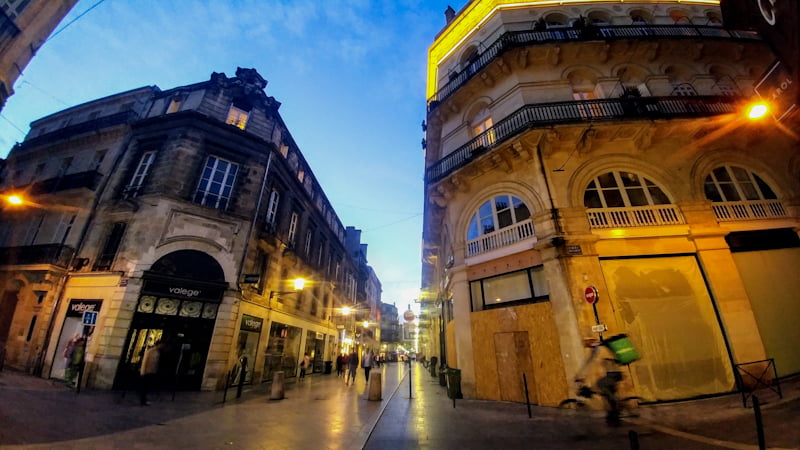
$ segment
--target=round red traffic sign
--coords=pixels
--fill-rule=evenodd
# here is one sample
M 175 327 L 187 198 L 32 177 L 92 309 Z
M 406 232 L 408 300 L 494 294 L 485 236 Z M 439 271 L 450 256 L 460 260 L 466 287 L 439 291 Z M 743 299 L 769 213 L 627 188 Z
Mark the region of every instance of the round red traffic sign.
M 412 310 L 408 310 L 406 311 L 405 311 L 403 316 L 406 321 L 409 322 L 414 321 L 415 317 L 415 315 Z
M 585 297 L 586 301 L 590 304 L 594 304 L 598 299 L 598 294 L 597 289 L 593 286 L 588 286 L 585 290 Z

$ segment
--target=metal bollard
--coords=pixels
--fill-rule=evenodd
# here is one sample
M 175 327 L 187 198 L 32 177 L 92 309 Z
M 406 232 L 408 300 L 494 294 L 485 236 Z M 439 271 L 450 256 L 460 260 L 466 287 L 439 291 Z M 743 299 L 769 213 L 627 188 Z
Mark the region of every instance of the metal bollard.
M 379 372 L 372 372 L 369 377 L 368 400 L 373 401 L 378 401 L 382 400 L 382 374 Z
M 280 400 L 284 399 L 285 394 L 284 379 L 284 371 L 279 371 L 274 373 L 273 380 L 271 391 L 270 400 Z
M 236 397 L 237 399 L 241 397 L 244 383 L 246 377 L 247 369 L 247 362 L 248 360 L 246 356 L 242 356 L 240 360 L 240 366 L 241 368 L 239 378 L 239 383 L 237 387 L 237 392 Z
M 639 450 L 640 448 L 639 444 L 638 433 L 634 430 L 629 430 L 628 434 L 629 438 L 630 446 L 631 450 Z
M 760 450 L 765 450 L 766 448 L 765 437 L 760 406 L 760 402 L 757 396 L 753 394 L 752 400 L 755 417 L 757 433 L 758 446 Z

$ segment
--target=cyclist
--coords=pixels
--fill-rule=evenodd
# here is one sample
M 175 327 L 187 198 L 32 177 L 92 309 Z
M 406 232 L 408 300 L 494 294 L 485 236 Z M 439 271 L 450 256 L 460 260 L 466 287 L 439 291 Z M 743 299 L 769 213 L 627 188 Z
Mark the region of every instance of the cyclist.
M 617 394 L 617 386 L 623 377 L 618 365 L 616 355 L 605 343 L 595 338 L 584 338 L 584 345 L 591 351 L 575 378 L 576 383 L 584 383 L 594 387 L 606 401 L 606 423 L 615 426 L 620 424 L 620 404 Z M 586 396 L 587 389 L 583 386 L 579 391 L 579 395 Z M 590 383 L 586 381 L 594 381 Z

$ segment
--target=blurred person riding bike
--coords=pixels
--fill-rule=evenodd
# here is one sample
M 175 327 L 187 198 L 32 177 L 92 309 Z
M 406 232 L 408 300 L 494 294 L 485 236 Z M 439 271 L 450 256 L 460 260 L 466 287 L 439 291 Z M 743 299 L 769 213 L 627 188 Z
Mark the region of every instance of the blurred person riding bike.
M 583 365 L 576 375 L 575 382 L 581 384 L 578 390 L 578 396 L 590 398 L 594 392 L 591 387 L 595 388 L 606 401 L 606 423 L 613 426 L 619 425 L 622 403 L 618 396 L 618 385 L 623 380 L 622 366 L 638 359 L 638 355 L 625 335 L 618 335 L 604 341 L 596 338 L 584 338 L 584 346 L 590 350 L 589 354 Z M 618 345 L 613 345 L 614 342 L 624 342 L 624 347 L 621 354 Z

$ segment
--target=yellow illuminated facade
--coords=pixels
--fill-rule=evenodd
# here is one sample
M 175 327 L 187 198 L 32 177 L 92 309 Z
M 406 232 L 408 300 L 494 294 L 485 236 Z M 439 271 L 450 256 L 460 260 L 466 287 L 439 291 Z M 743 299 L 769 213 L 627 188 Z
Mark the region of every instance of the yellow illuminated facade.
M 572 394 L 573 380 L 584 361 L 583 339 L 627 334 L 643 357 L 625 368 L 625 390 L 648 401 L 670 401 L 733 391 L 753 369 L 778 377 L 800 372 L 800 357 L 792 347 L 800 335 L 788 318 L 800 315 L 788 294 L 800 288 L 794 269 L 800 262 L 800 180 L 798 140 L 768 114 L 758 122 L 747 117 L 747 106 L 755 97 L 753 87 L 774 58 L 768 46 L 755 32 L 725 27 L 717 1 L 473 1 L 451 18 L 429 49 L 425 154 L 425 204 L 420 336 L 430 356 L 461 370 L 462 391 L 466 397 L 523 402 L 521 374 L 525 374 L 533 403 L 554 406 Z M 600 298 L 593 307 L 585 298 L 592 287 Z

